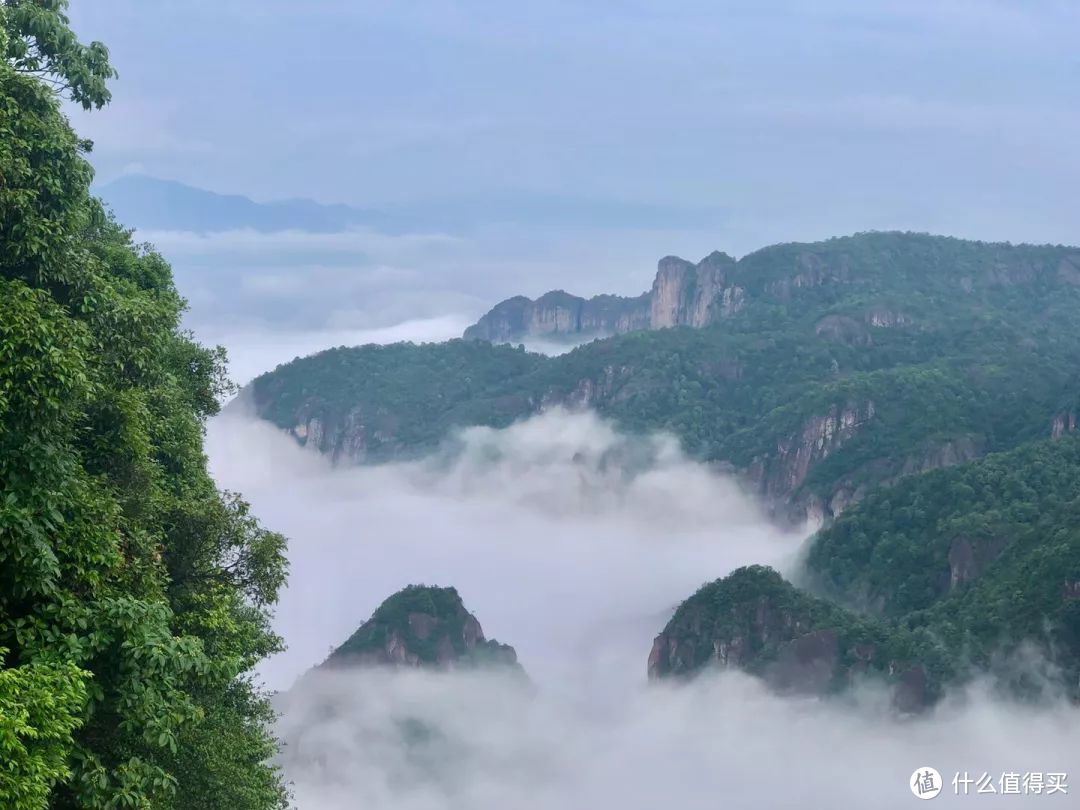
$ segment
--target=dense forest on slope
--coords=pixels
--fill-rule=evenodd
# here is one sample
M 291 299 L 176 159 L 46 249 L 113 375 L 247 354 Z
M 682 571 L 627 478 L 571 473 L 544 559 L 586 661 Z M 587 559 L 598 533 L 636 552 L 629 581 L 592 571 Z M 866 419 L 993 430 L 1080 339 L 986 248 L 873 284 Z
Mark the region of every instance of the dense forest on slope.
M 891 489 L 877 491 L 812 538 L 807 564 L 809 592 L 798 590 L 767 569 L 746 569 L 707 585 L 685 602 L 658 638 L 649 667 L 655 677 L 690 674 L 718 661 L 717 649 L 725 652 L 720 662 L 821 691 L 837 690 L 859 674 L 874 670 L 895 681 L 906 679 L 902 693 L 912 707 L 932 700 L 948 682 L 988 671 L 1002 684 L 1029 694 L 1055 686 L 1080 699 L 1080 436 L 1033 443 L 971 463 L 908 477 Z
M 476 424 L 500 426 L 554 404 L 591 407 L 631 430 L 670 430 L 694 457 L 733 464 L 762 496 L 787 504 L 795 514 L 836 515 L 875 486 L 909 473 L 960 462 L 1051 434 L 1056 419 L 1064 431 L 1074 426 L 1080 339 L 1080 251 L 1070 248 L 998 245 L 914 234 L 872 233 L 807 245 L 783 245 L 756 252 L 737 263 L 745 304 L 736 314 L 705 327 L 639 331 L 590 343 L 556 358 L 476 341 L 334 349 L 287 364 L 255 380 L 245 396 L 259 414 L 340 461 L 381 461 L 428 451 L 454 428 Z
M 238 497 L 217 491 L 205 468 L 203 426 L 226 390 L 221 352 L 200 346 L 178 326 L 184 303 L 173 287 L 170 268 L 150 247 L 136 244 L 90 195 L 89 143 L 79 140 L 60 111 L 59 91 L 88 109 L 107 104 L 113 71 L 103 44 L 80 45 L 63 15 L 68 3 L 7 0 L 0 5 L 0 360 L 0 806 L 14 810 L 46 808 L 273 808 L 287 805 L 282 779 L 269 761 L 277 747 L 268 727 L 273 714 L 250 676 L 257 660 L 282 646 L 269 627 L 269 610 L 285 577 L 284 538 L 261 528 Z

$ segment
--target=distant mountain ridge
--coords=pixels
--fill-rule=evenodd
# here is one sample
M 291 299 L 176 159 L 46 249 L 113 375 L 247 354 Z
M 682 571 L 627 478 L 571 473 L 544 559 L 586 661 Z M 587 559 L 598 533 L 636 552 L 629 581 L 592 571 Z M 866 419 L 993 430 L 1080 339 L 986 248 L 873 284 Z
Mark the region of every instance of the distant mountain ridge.
M 718 209 L 692 208 L 609 199 L 593 199 L 526 191 L 463 195 L 455 198 L 380 204 L 377 208 L 321 203 L 304 198 L 259 202 L 240 194 L 223 194 L 175 181 L 131 173 L 96 187 L 93 191 L 111 207 L 119 219 L 140 229 L 193 231 L 201 233 L 245 229 L 267 232 L 290 230 L 329 233 L 360 227 L 388 233 L 445 231 L 457 232 L 485 226 L 518 225 L 533 227 L 589 227 L 616 230 L 644 227 L 695 228 L 715 226 L 724 213 Z
M 647 663 L 651 679 L 682 678 L 729 667 L 755 674 L 779 692 L 832 696 L 868 679 L 885 684 L 898 712 L 925 711 L 952 687 L 986 675 L 1001 690 L 1035 699 L 1061 693 L 1080 701 L 1080 380 L 1080 248 L 986 243 L 911 233 L 868 233 L 816 243 L 773 245 L 736 261 L 718 252 L 697 264 L 667 257 L 647 298 L 649 326 L 588 343 L 556 357 L 480 340 L 331 349 L 287 364 L 258 378 L 245 391 L 246 402 L 300 443 L 345 464 L 378 462 L 455 448 L 452 431 L 474 425 L 501 427 L 551 408 L 589 408 L 629 432 L 670 431 L 690 456 L 733 474 L 781 519 L 821 521 L 791 581 L 756 565 L 707 584 L 685 601 L 655 639 Z M 604 317 L 599 303 L 556 292 L 540 299 L 557 313 L 550 317 L 526 299 L 513 300 L 503 324 L 539 323 L 561 332 Z M 615 300 L 606 306 L 642 314 L 645 303 Z
M 149 230 L 179 230 L 197 232 L 249 229 L 265 232 L 287 230 L 302 230 L 314 232 L 335 232 L 358 226 L 386 228 L 393 223 L 393 218 L 379 212 L 354 208 L 340 204 L 328 205 L 302 199 L 285 200 L 261 203 L 242 195 L 216 193 L 177 182 L 136 174 L 123 176 L 95 190 L 121 220 Z
M 536 337 L 573 338 L 605 337 L 634 331 L 682 326 L 701 328 L 740 313 L 749 303 L 787 306 L 801 288 L 863 284 L 870 279 L 860 277 L 869 257 L 849 250 L 827 262 L 815 245 L 791 243 L 766 247 L 737 260 L 716 250 L 696 264 L 673 255 L 661 258 L 651 290 L 634 297 L 600 295 L 587 299 L 556 289 L 534 300 L 520 295 L 501 301 L 462 334 L 465 339 L 501 343 Z M 1013 267 L 1015 261 L 1037 246 L 967 242 L 963 240 L 950 240 L 958 244 L 980 245 L 983 253 L 968 270 L 973 274 L 960 279 L 960 291 L 970 294 L 975 283 L 1006 283 L 1011 280 L 994 274 L 1012 274 L 1014 282 L 1035 271 L 1033 267 Z M 821 329 L 847 333 L 854 340 L 865 334 L 865 328 L 897 325 L 885 321 L 906 317 L 884 305 L 864 311 L 861 325 L 848 317 L 821 323 Z M 1072 283 L 1080 282 L 1080 251 L 1063 257 L 1057 271 L 1060 280 Z M 818 243 L 840 247 L 858 247 L 854 237 Z M 782 277 L 767 278 L 780 262 L 792 269 Z M 941 259 L 928 253 L 925 260 L 934 264 Z M 996 271 L 988 262 L 1001 265 Z

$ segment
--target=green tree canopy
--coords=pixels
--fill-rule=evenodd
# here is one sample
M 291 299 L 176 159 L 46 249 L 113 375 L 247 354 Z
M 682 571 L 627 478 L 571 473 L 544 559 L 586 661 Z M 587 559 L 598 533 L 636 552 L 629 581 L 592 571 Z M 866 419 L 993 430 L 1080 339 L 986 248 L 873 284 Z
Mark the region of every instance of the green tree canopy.
M 0 806 L 7 808 L 284 808 L 286 792 L 273 765 L 272 714 L 251 673 L 258 660 L 282 646 L 269 627 L 270 612 L 285 576 L 284 538 L 260 527 L 239 497 L 217 491 L 207 472 L 202 446 L 204 424 L 226 387 L 221 350 L 202 347 L 179 327 L 184 304 L 174 287 L 169 266 L 151 247 L 136 244 L 88 193 L 92 174 L 81 143 L 58 108 L 62 92 L 88 108 L 108 102 L 107 80 L 113 76 L 104 45 L 81 46 L 71 31 L 60 0 L 5 0 L 0 9 L 0 185 Z
M 3 0 L 3 25 L 0 29 L 0 46 L 10 66 L 17 71 L 34 75 L 58 90 L 67 94 L 86 109 L 100 108 L 109 102 L 111 95 L 107 85 L 117 74 L 110 64 L 108 50 L 103 43 L 95 41 L 87 45 L 81 44 L 72 30 L 67 16 L 68 0 Z

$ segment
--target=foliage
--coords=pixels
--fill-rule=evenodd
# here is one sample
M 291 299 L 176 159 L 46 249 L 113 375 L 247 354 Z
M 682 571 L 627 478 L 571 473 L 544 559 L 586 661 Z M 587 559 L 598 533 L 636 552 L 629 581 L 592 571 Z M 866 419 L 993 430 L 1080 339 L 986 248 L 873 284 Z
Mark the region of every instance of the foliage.
M 0 794 L 10 810 L 32 810 L 46 805 L 52 785 L 71 776 L 67 758 L 72 733 L 79 724 L 87 699 L 86 682 L 89 674 L 66 662 L 52 664 L 34 664 L 0 670 Z M 9 652 L 0 647 L 0 660 Z
M 837 490 L 860 491 L 936 464 L 949 451 L 964 457 L 1007 449 L 1048 434 L 1054 416 L 1075 402 L 1080 346 L 1080 290 L 1072 273 L 1080 274 L 1080 253 L 1069 248 L 988 244 L 914 234 L 871 233 L 809 245 L 779 245 L 743 258 L 729 282 L 747 288 L 746 307 L 735 316 L 703 329 L 680 328 L 637 332 L 590 343 L 555 358 L 473 341 L 337 349 L 288 363 L 254 381 L 250 389 L 257 413 L 288 430 L 317 420 L 319 450 L 374 462 L 427 451 L 454 428 L 475 424 L 503 426 L 552 403 L 586 404 L 632 431 L 671 430 L 694 457 L 728 462 L 755 475 L 763 493 L 792 500 L 828 502 Z M 850 408 L 869 413 L 854 432 L 813 458 L 803 477 L 790 475 L 792 462 L 815 420 Z
M 714 661 L 715 644 L 720 643 L 737 652 L 740 667 L 765 677 L 791 643 L 823 629 L 836 635 L 836 662 L 828 691 L 839 691 L 850 685 L 855 674 L 873 674 L 886 679 L 893 678 L 914 664 L 921 665 L 929 675 L 930 698 L 937 695 L 944 680 L 956 674 L 957 664 L 927 628 L 912 629 L 881 619 L 866 617 L 795 588 L 771 568 L 756 565 L 740 568 L 723 578 L 706 584 L 681 604 L 663 631 L 664 638 L 677 641 L 680 657 L 675 668 L 661 674 L 692 675 Z
M 1008 453 L 993 455 L 973 463 L 909 478 L 893 489 L 875 493 L 815 537 L 807 557 L 814 584 L 835 600 L 902 620 L 908 627 L 929 627 L 972 660 L 988 665 L 993 657 L 1028 641 L 1075 676 L 1080 675 L 1080 636 L 1076 636 L 1080 572 L 1080 437 L 1068 436 L 1058 440 L 1030 443 Z
M 80 46 L 68 28 L 61 0 L 5 0 L 0 10 L 6 59 L 0 62 L 0 649 L 0 806 L 21 808 L 284 807 L 287 800 L 277 772 L 268 762 L 275 748 L 266 698 L 249 681 L 256 660 L 281 646 L 269 627 L 269 611 L 285 576 L 284 540 L 255 523 L 241 500 L 215 490 L 202 453 L 203 421 L 217 410 L 224 383 L 221 351 L 200 346 L 178 327 L 184 303 L 174 288 L 169 267 L 150 247 L 136 245 L 88 193 L 91 171 L 44 75 L 64 85 L 83 106 L 99 106 L 109 99 L 104 83 L 112 75 L 102 45 Z
M 864 644 L 876 650 L 871 664 L 884 672 L 894 672 L 894 661 L 920 662 L 926 669 L 935 688 L 975 672 L 991 672 L 1002 685 L 1026 695 L 1044 694 L 1048 682 L 1080 699 L 1080 443 L 1080 436 L 1031 443 L 966 464 L 908 477 L 891 489 L 879 489 L 812 538 L 807 559 L 810 592 L 798 590 L 771 570 L 752 566 L 709 584 L 682 604 L 664 632 L 682 643 L 688 672 L 710 660 L 714 641 L 741 638 L 748 670 L 763 672 L 788 640 L 824 627 L 838 634 L 842 651 Z M 849 654 L 846 667 L 859 664 L 859 657 Z
M 532 407 L 519 391 L 501 395 L 507 380 L 518 379 L 543 363 L 544 358 L 511 348 L 457 340 L 443 344 L 371 346 L 358 350 L 341 347 L 300 358 L 258 378 L 251 387 L 257 409 L 282 426 L 292 427 L 313 415 L 328 425 L 339 425 L 359 414 L 371 433 L 367 450 L 372 459 L 398 457 L 434 446 L 452 426 L 478 424 L 505 425 Z M 332 446 L 319 447 L 332 453 Z
M 108 62 L 109 54 L 104 44 L 95 41 L 86 46 L 80 43 L 71 29 L 66 12 L 69 0 L 2 0 L 3 35 L 0 39 L 0 51 L 15 70 L 33 75 L 60 90 L 69 93 L 72 99 L 87 109 L 104 107 L 112 97 L 106 83 L 117 75 Z
M 455 588 L 418 585 L 409 585 L 386 599 L 357 631 L 330 655 L 327 665 L 347 664 L 366 654 L 375 654 L 375 661 L 384 650 L 388 639 L 395 636 L 422 664 L 431 665 L 439 663 L 440 654 L 451 650 L 455 657 L 454 666 L 474 666 L 516 664 L 516 654 L 512 647 L 493 640 L 468 639 L 467 625 L 472 622 L 479 636 L 479 625 L 467 610 Z M 413 620 L 419 614 L 432 621 L 421 632 Z

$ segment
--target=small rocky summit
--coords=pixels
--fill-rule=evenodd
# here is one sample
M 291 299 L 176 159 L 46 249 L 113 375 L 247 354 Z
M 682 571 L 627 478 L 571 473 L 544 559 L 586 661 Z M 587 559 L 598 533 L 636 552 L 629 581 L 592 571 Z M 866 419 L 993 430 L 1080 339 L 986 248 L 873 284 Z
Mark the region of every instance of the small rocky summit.
M 936 655 L 908 635 L 891 629 L 872 619 L 855 616 L 842 608 L 799 591 L 774 570 L 764 566 L 748 566 L 705 586 L 684 602 L 654 642 L 648 661 L 649 680 L 688 677 L 710 668 L 736 668 L 762 678 L 771 688 L 781 693 L 824 695 L 842 692 L 862 675 L 878 678 L 889 686 L 895 708 L 905 713 L 922 711 L 938 697 L 938 685 L 928 674 L 936 668 Z M 911 656 L 922 647 L 923 656 Z
M 444 670 L 483 667 L 521 669 L 514 648 L 486 638 L 477 617 L 468 612 L 455 588 L 418 585 L 410 585 L 386 599 L 368 620 L 321 664 L 323 668 L 363 666 L 382 666 Z

